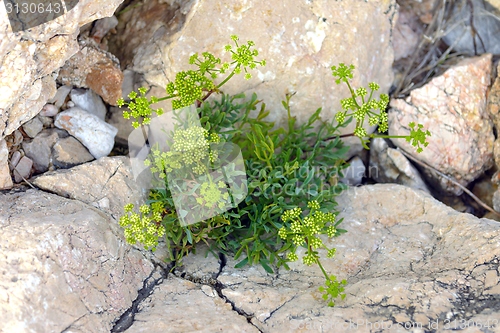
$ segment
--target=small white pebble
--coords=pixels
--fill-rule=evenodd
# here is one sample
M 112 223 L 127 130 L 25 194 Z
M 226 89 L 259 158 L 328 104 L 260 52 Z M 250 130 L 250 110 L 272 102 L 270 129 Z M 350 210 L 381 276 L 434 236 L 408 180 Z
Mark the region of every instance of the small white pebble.
M 213 288 L 209 286 L 205 285 L 204 284 L 201 288 L 203 293 L 210 297 L 215 297 L 215 292 Z
M 58 113 L 58 109 L 55 105 L 51 104 L 46 104 L 42 109 L 40 113 L 41 116 L 49 117 L 53 117 L 54 116 Z
M 108 209 L 109 207 L 110 202 L 108 198 L 106 197 L 104 197 L 98 201 L 99 208 L 104 209 Z

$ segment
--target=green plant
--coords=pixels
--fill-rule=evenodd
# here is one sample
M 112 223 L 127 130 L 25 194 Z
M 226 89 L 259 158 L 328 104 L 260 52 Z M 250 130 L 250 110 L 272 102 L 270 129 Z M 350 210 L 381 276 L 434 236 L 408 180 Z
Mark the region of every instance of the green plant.
M 258 263 L 269 273 L 273 272 L 272 266 L 289 269 L 288 262 L 297 260 L 296 250 L 300 246 L 306 247 L 306 254 L 302 259 L 306 265 L 318 264 L 327 281 L 320 289 L 329 306 L 333 306 L 335 297 L 344 298 L 345 280 L 338 281 L 336 276 L 327 274 L 320 261 L 319 250 L 324 249 L 329 257 L 334 257 L 335 248 L 327 248 L 320 237 L 336 237 L 347 231 L 339 228 L 342 219 L 337 220 L 336 196 L 348 187 L 337 181 L 346 165 L 344 155 L 348 149 L 341 140 L 340 129 L 356 118 L 356 130 L 351 135 L 358 136 L 366 148 L 369 138 L 390 136 L 367 134 L 363 127 L 367 117 L 370 125 L 378 124 L 380 131 L 387 130 L 387 116 L 385 112 L 389 98 L 383 93 L 378 101 L 372 96 L 379 86 L 373 82 L 368 85 L 371 91 L 366 101 L 367 90 L 363 88 L 353 89 L 349 83 L 355 66 L 332 66 L 332 73 L 338 83 L 345 82 L 352 96 L 341 101 L 342 109 L 330 123 L 320 119 L 321 109 L 317 109 L 304 124 L 298 125 L 290 107 L 291 95 L 287 95 L 283 105 L 288 117 L 287 126 L 277 128 L 265 118 L 270 113 L 254 93 L 249 100 L 243 95 L 229 96 L 222 93 L 220 88 L 235 75 L 244 72 L 247 79 L 251 77 L 249 70 L 266 63 L 254 59 L 258 54 L 252 41 L 240 46 L 237 36 L 232 36 L 235 47 L 228 45 L 224 49 L 231 54 L 232 61 L 227 64 L 206 51 L 201 58 L 196 54 L 190 57 L 190 63 L 199 69 L 180 72 L 166 88 L 167 97 L 147 99 L 145 89 L 129 94 L 129 103 L 119 99 L 119 106 L 128 106 L 124 118 L 134 118 L 133 127 L 150 124 L 153 112 L 159 115 L 164 111 L 150 106 L 161 100 L 172 99 L 173 115 L 177 122 L 167 136 L 169 151 L 162 151 L 158 145 L 153 146 L 145 163 L 157 177 L 157 186 L 151 190 L 149 200 L 134 213 L 132 204 L 126 206 L 119 224 L 124 228 L 127 241 L 134 244 L 138 242 L 154 250 L 160 237 L 165 237 L 170 259 L 180 266 L 183 256 L 196 250 L 196 245 L 202 241 L 209 246 L 210 251 L 231 254 L 238 260 L 237 267 Z M 416 146 L 427 145 L 425 138 L 431 134 L 409 124 L 413 131 L 404 138 Z M 230 144 L 237 144 L 243 152 L 244 170 L 229 158 L 234 155 Z M 197 107 L 195 113 L 187 113 L 183 108 L 193 104 Z M 229 181 L 243 178 L 247 179 L 236 186 L 230 186 Z M 220 93 L 220 99 L 207 99 L 214 93 Z M 203 222 L 191 224 L 182 222 L 186 219 Z M 225 174 L 217 173 L 224 166 Z

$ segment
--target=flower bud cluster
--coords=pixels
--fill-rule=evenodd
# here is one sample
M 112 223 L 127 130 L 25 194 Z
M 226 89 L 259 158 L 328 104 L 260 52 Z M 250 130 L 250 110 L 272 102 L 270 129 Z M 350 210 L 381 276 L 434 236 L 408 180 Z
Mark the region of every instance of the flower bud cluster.
M 165 228 L 161 223 L 162 217 L 161 213 L 163 210 L 163 206 L 158 204 L 150 206 L 148 205 L 142 205 L 139 209 L 140 214 L 133 212 L 134 205 L 130 203 L 125 206 L 125 214 L 120 218 L 119 222 L 120 226 L 124 228 L 124 232 L 127 242 L 131 244 L 142 243 L 146 248 L 150 248 L 154 251 L 158 243 L 158 239 L 165 234 Z

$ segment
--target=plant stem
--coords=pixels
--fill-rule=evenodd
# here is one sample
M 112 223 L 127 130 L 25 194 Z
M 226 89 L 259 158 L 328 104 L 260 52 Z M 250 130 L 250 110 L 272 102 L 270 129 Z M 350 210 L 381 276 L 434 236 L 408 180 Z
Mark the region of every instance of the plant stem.
M 235 71 L 238 66 L 237 66 L 226 78 L 227 79 L 224 79 L 219 85 L 218 84 L 216 88 L 218 89 L 222 86 L 235 75 Z
M 329 276 L 327 274 L 325 270 L 321 264 L 319 260 L 320 259 L 316 259 L 316 261 L 323 273 L 326 279 L 329 280 Z
M 383 135 L 378 135 L 372 134 L 368 137 L 373 138 L 405 138 L 405 139 L 409 137 L 407 136 L 399 136 Z

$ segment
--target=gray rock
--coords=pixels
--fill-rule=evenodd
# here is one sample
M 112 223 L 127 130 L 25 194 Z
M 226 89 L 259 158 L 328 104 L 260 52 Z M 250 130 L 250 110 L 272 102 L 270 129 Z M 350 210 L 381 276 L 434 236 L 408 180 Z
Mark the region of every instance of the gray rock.
M 402 153 L 396 149 L 390 148 L 385 140 L 380 138 L 376 138 L 371 141 L 370 148 L 370 157 L 369 176 L 378 183 L 395 183 L 408 186 L 416 189 L 420 189 L 426 192 L 430 192 L 427 186 L 418 171 Z
M 17 150 L 12 154 L 11 158 L 10 163 L 9 165 L 11 170 L 15 169 L 14 168 L 19 162 L 22 156 L 22 155 L 19 150 Z
M 234 269 L 235 261 L 229 258 L 217 280 L 225 286 L 220 291 L 240 312 L 248 315 L 252 324 L 264 332 L 379 332 L 409 332 L 405 325 L 412 323 L 421 327 L 410 329 L 411 332 L 444 332 L 444 320 L 463 319 L 483 325 L 500 316 L 500 304 L 496 301 L 500 295 L 498 271 L 500 249 L 494 240 L 500 238 L 500 225 L 495 221 L 477 218 L 469 214 L 459 213 L 432 198 L 429 194 L 400 185 L 378 184 L 373 186 L 355 187 L 341 194 L 337 200 L 344 220 L 340 226 L 349 232 L 333 240 L 324 239 L 327 246 L 337 248 L 336 258 L 328 259 L 325 252 L 320 250 L 321 261 L 326 271 L 348 281 L 346 288 L 347 297 L 343 300 L 338 299 L 334 308 L 327 307 L 318 289 L 324 282 L 323 274 L 317 266 L 305 266 L 300 260 L 290 264 L 290 272 L 280 268 L 277 274 L 268 274 L 259 266 Z M 155 313 L 191 302 L 197 304 L 201 296 L 210 305 L 212 299 L 199 292 L 186 299 L 185 289 L 175 289 L 179 282 L 166 280 L 172 289 L 168 304 L 164 299 L 154 301 Z M 204 270 L 205 274 L 218 274 L 217 259 L 210 255 L 206 259 L 203 250 L 185 261 L 185 272 Z M 193 312 L 186 308 L 184 319 L 198 316 L 204 310 L 196 308 Z M 180 321 L 170 325 L 171 332 L 185 323 Z M 384 330 L 369 329 L 375 325 L 386 325 Z M 470 332 L 489 332 L 489 329 L 475 329 Z M 301 247 L 298 252 L 300 258 L 304 252 Z
M 109 41 L 110 50 L 120 50 L 122 66 L 143 74 L 150 84 L 163 88 L 174 79 L 177 72 L 189 68 L 188 59 L 190 55 L 201 50 L 211 52 L 222 59 L 230 59 L 230 54 L 224 54 L 224 45 L 231 44 L 230 35 L 235 33 L 243 44 L 250 40 L 254 41 L 259 53 L 258 59 L 267 59 L 267 65 L 251 72 L 254 77 L 250 81 L 238 76 L 222 87 L 225 93 L 234 94 L 244 92 L 249 96 L 253 91 L 264 101 L 271 111 L 270 118 L 280 125 L 286 123 L 286 114 L 281 103 L 286 92 L 297 92 L 292 99 L 292 111 L 299 123 L 304 123 L 319 106 L 323 108 L 322 119 L 331 119 L 340 107 L 340 100 L 349 96 L 346 87 L 335 84 L 330 67 L 342 63 L 353 63 L 356 67 L 352 83 L 355 87 L 364 86 L 373 81 L 379 83 L 381 88 L 376 95 L 387 92 L 393 80 L 392 66 L 393 60 L 391 37 L 395 23 L 396 1 L 338 1 L 333 7 L 330 0 L 306 1 L 297 2 L 295 6 L 260 0 L 237 5 L 231 0 L 202 1 L 150 1 L 123 14 L 120 19 L 128 23 L 117 27 L 118 33 Z M 173 26 L 166 27 L 162 22 L 171 20 L 170 16 L 179 18 Z M 342 133 L 352 133 L 355 122 L 341 129 Z M 158 13 L 153 21 L 148 13 Z M 228 32 L 214 35 L 213 30 Z
M 72 101 L 74 102 L 76 106 L 92 114 L 96 115 L 100 119 L 104 121 L 106 114 L 107 110 L 100 96 L 98 95 L 90 89 L 72 89 L 70 96 Z
M 133 91 L 138 91 L 136 90 L 142 86 L 139 83 L 140 79 L 140 75 L 134 71 L 127 69 L 123 71 L 123 73 L 124 77 L 122 85 L 122 97 L 125 101 L 126 100 L 130 99 L 128 97 L 129 93 Z
M 248 323 L 245 317 L 232 310 L 231 305 L 216 295 L 211 287 L 198 285 L 189 281 L 170 276 L 165 282 L 155 288 L 151 296 L 140 304 L 139 310 L 131 327 L 124 332 L 129 333 L 166 332 L 176 333 L 181 332 L 202 332 L 206 333 L 217 332 L 241 332 L 256 333 L 260 331 Z
M 500 62 L 496 62 L 496 72 L 497 74 L 491 87 L 489 91 L 488 98 L 487 106 L 488 112 L 493 121 L 494 125 L 498 133 L 500 129 Z M 500 7 L 500 2 L 499 5 Z M 498 162 L 497 163 L 498 166 Z
M 404 8 L 400 8 L 396 25 L 393 35 L 394 59 L 396 61 L 414 54 L 418 46 L 424 29 L 415 12 L 408 10 Z
M 410 0 L 398 0 L 398 4 L 400 7 L 400 11 L 409 11 L 414 14 L 425 24 L 429 24 L 433 21 L 434 9 L 438 0 L 424 0 L 420 1 Z
M 65 102 L 67 97 L 71 91 L 72 90 L 71 86 L 67 85 L 63 85 L 58 88 L 56 93 L 48 102 L 52 104 L 59 110 L 61 109 Z M 56 116 L 54 115 L 58 113 L 56 112 L 51 116 Z
M 58 112 L 59 110 L 57 106 L 53 104 L 46 104 L 42 109 L 39 114 L 40 115 L 46 117 L 51 117 L 55 116 Z
M 73 55 L 64 65 L 59 71 L 58 82 L 67 85 L 71 85 L 82 88 L 89 88 L 102 97 L 105 102 L 112 105 L 116 105 L 116 101 L 122 96 L 121 88 L 123 80 L 123 74 L 120 68 L 118 59 L 111 53 L 104 51 L 93 39 L 81 36 L 79 40 L 80 51 Z
M 350 166 L 343 170 L 344 177 L 339 180 L 347 185 L 354 186 L 360 185 L 365 174 L 366 168 L 362 159 L 356 156 L 349 161 Z
M 0 266 L 2 270 L 0 277 L 0 312 L 2 316 L 2 332 L 86 332 L 93 333 L 110 332 L 115 320 L 131 306 L 145 280 L 153 270 L 153 265 L 141 252 L 130 247 L 123 239 L 123 232 L 113 219 L 99 211 L 80 202 L 63 198 L 56 195 L 30 189 L 26 192 L 0 195 L 0 225 L 2 232 L 0 243 Z
M 106 156 L 110 153 L 114 145 L 114 138 L 117 132 L 116 128 L 100 119 L 95 115 L 89 113 L 77 107 L 74 107 L 58 114 L 54 123 L 56 127 L 66 130 L 83 144 L 96 159 Z
M 500 190 L 496 190 L 498 191 L 495 191 L 492 198 L 493 208 L 495 210 L 498 212 L 500 212 Z
M 94 40 L 99 43 L 102 39 L 110 30 L 115 28 L 118 24 L 118 19 L 114 15 L 110 17 L 106 17 L 95 21 L 90 35 L 91 35 Z
M 69 137 L 60 139 L 56 142 L 52 148 L 52 155 L 53 165 L 58 168 L 70 168 L 83 163 L 93 160 L 94 158 L 89 152 L 78 140 L 73 137 L 69 136 Z
M 0 190 L 8 189 L 12 188 L 13 184 L 12 179 L 10 174 L 8 158 L 9 152 L 7 145 L 5 140 L 0 140 Z
M 110 214 L 117 219 L 123 214 L 123 206 L 129 203 L 134 203 L 136 206 L 142 203 L 144 199 L 138 186 L 132 178 L 129 159 L 125 157 L 105 157 L 96 161 L 76 166 L 68 170 L 59 170 L 43 174 L 33 180 L 33 184 L 40 188 L 65 197 L 81 201 L 97 207 L 104 207 L 103 211 Z M 105 197 L 110 201 L 106 204 L 102 201 Z
M 498 18 L 500 14 L 498 1 L 496 5 L 497 8 L 494 7 L 495 0 L 489 2 L 481 0 L 464 0 L 456 3 L 453 7 L 453 15 L 449 22 L 449 29 L 443 39 L 448 45 L 454 45 L 453 50 L 466 54 L 473 55 L 485 53 L 500 54 L 500 37 L 497 32 L 500 28 L 500 21 Z M 472 20 L 473 28 L 471 25 Z
M 33 165 L 33 161 L 29 158 L 25 156 L 23 156 L 16 165 L 13 169 L 13 173 L 16 184 L 24 180 L 25 179 L 29 179 L 31 175 Z
M 37 134 L 41 132 L 43 128 L 43 123 L 37 118 L 39 117 L 35 117 L 24 124 L 22 127 L 24 131 L 30 138 L 34 138 Z
M 123 0 L 80 0 L 75 2 L 77 7 L 67 12 L 63 17 L 45 23 L 22 32 L 13 32 L 3 11 L 0 29 L 0 62 L 2 69 L 0 73 L 0 119 L 0 139 L 11 133 L 36 115 L 47 102 L 56 92 L 55 79 L 53 75 L 79 48 L 76 40 L 81 26 L 102 17 L 111 16 Z
M 110 107 L 110 112 L 111 116 L 108 121 L 109 124 L 115 127 L 118 131 L 114 141 L 123 145 L 128 145 L 129 134 L 130 135 L 134 129 L 132 125 L 133 119 L 125 119 L 123 116 L 123 112 L 126 108 Z
M 53 130 L 45 130 L 40 133 L 32 140 L 30 142 L 24 141 L 22 145 L 24 151 L 26 156 L 30 158 L 33 162 L 36 173 L 42 173 L 48 170 L 51 163 L 51 150 L 53 146 L 59 138 L 59 136 L 57 132 Z
M 493 124 L 486 110 L 487 93 L 491 79 L 492 59 L 492 54 L 486 54 L 479 57 L 467 58 L 462 60 L 456 65 L 450 68 L 442 75 L 434 78 L 427 84 L 420 88 L 412 90 L 410 96 L 405 99 L 393 99 L 390 103 L 391 109 L 389 113 L 389 135 L 407 135 L 411 132 L 408 126 L 411 122 L 423 124 L 423 130 L 429 130 L 432 136 L 428 138 L 429 145 L 420 153 L 416 153 L 416 149 L 405 140 L 398 139 L 392 140 L 394 144 L 410 154 L 417 159 L 426 163 L 465 186 L 481 175 L 493 165 L 493 145 L 494 139 Z M 431 172 L 424 171 L 434 188 L 459 196 L 463 191 L 457 186 L 436 174 Z

